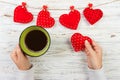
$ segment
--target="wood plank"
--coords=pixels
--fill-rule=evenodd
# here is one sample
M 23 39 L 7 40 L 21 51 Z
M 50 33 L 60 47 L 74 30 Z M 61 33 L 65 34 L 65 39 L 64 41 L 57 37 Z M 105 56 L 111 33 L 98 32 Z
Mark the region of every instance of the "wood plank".
M 10 0 L 4 1 L 6 0 L 0 0 L 0 57 L 1 55 L 0 62 L 1 66 L 0 67 L 0 74 L 5 73 L 12 74 L 14 77 L 14 72 L 18 70 L 16 66 L 12 61 L 10 57 L 10 53 L 11 53 L 15 46 L 19 41 L 19 37 L 22 31 L 26 28 L 31 25 L 35 25 L 38 12 L 40 11 L 43 5 L 48 5 L 49 7 L 49 11 L 51 12 L 51 16 L 55 17 L 56 23 L 54 27 L 50 29 L 46 29 L 50 34 L 52 42 L 50 48 L 46 54 L 40 57 L 34 58 L 30 58 L 31 62 L 34 64 L 35 72 L 35 79 L 38 80 L 67 80 L 65 79 L 74 80 L 87 80 L 87 69 L 86 58 L 83 52 L 77 53 L 74 52 L 71 46 L 70 42 L 70 38 L 73 33 L 78 32 L 79 32 L 85 35 L 89 36 L 96 41 L 102 46 L 103 50 L 103 62 L 105 70 L 105 73 L 109 80 L 119 80 L 120 78 L 120 64 L 120 50 L 120 9 L 119 11 L 120 4 L 120 0 L 94 0 L 96 1 L 90 0 L 59 0 L 61 1 L 55 0 Z M 59 16 L 62 14 L 67 13 L 69 12 L 69 8 L 71 5 L 75 5 L 76 9 L 80 11 L 82 16 L 81 21 L 77 30 L 71 30 L 64 27 L 59 23 Z M 26 1 L 28 5 L 28 10 L 32 12 L 34 16 L 34 21 L 28 24 L 24 24 L 14 23 L 13 20 L 13 13 L 14 9 L 17 5 L 21 4 L 22 1 Z M 97 23 L 93 26 L 90 26 L 83 16 L 83 10 L 87 5 L 90 1 L 94 4 L 94 8 L 98 8 L 102 9 L 104 13 L 104 17 Z M 57 44 L 60 43 L 59 45 Z

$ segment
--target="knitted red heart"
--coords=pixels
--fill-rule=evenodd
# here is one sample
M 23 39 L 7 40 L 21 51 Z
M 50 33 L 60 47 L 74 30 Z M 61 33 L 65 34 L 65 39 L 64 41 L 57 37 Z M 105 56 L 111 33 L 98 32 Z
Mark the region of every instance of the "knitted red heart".
M 77 29 L 81 16 L 80 17 L 80 12 L 76 10 L 74 10 L 74 5 L 73 7 L 72 5 L 71 10 L 69 14 L 64 14 L 60 16 L 59 21 L 62 25 L 68 28 L 75 30 Z
M 26 3 L 23 2 L 22 5 L 17 6 L 14 11 L 14 22 L 23 23 L 28 23 L 32 21 L 33 19 L 33 15 L 29 12 L 27 11 L 26 7 Z
M 88 8 L 85 8 L 84 12 L 83 10 L 83 13 L 85 17 L 92 26 L 94 24 L 101 19 L 103 15 L 103 12 L 99 9 L 92 9 L 92 3 L 91 5 L 90 3 Z
M 91 45 L 92 43 L 92 39 L 87 36 L 83 36 L 83 35 L 79 33 L 76 33 L 72 35 L 71 39 L 71 43 L 73 47 L 75 52 L 81 51 L 85 49 L 85 40 L 88 40 L 88 43 L 89 41 Z
M 37 26 L 39 26 L 45 28 L 52 28 L 50 27 L 54 26 L 55 22 L 54 18 L 51 17 L 49 12 L 45 9 L 47 9 L 47 6 L 43 6 L 43 10 L 39 12 L 37 20 Z

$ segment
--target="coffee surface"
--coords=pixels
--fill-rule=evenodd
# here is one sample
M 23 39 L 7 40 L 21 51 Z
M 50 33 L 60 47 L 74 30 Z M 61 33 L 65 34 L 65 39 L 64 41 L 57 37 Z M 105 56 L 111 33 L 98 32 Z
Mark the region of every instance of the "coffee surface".
M 35 51 L 40 51 L 41 50 L 46 46 L 47 42 L 47 38 L 43 32 L 38 30 L 34 30 L 30 32 L 26 35 L 25 42 L 26 45 L 30 50 Z

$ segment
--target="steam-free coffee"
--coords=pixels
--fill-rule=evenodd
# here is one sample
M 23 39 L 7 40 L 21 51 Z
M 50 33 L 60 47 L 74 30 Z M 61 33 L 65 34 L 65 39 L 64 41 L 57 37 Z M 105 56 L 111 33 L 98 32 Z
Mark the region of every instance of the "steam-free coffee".
M 26 36 L 25 39 L 25 43 L 28 48 L 33 51 L 40 51 L 41 50 L 46 46 L 47 42 L 47 37 L 46 36 L 42 31 L 38 30 L 32 30 L 34 31 L 30 31 Z
M 22 32 L 19 39 L 19 45 L 23 53 L 29 56 L 34 57 L 38 57 L 46 53 L 48 50 L 50 46 L 51 41 L 49 33 L 43 28 L 39 26 L 34 25 L 29 27 L 28 27 L 22 31 Z

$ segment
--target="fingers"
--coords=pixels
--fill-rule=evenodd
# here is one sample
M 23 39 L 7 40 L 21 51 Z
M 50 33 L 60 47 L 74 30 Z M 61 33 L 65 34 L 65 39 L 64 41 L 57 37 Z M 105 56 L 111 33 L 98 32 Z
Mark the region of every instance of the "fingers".
M 102 54 L 102 48 L 94 41 L 93 40 L 92 44 L 95 51 L 101 56 Z
M 101 49 L 101 47 L 94 41 L 92 41 L 92 46 L 96 49 L 102 50 Z
M 88 53 L 94 53 L 94 51 L 92 47 L 88 41 L 86 39 L 85 44 L 86 49 L 90 52 Z
M 95 47 L 99 47 L 99 46 L 93 39 L 92 44 L 92 46 Z
M 16 64 L 18 57 L 16 53 L 16 49 L 14 49 L 10 56 L 11 56 L 12 59 Z
M 88 57 L 90 55 L 89 51 L 85 48 L 85 53 Z
M 19 58 L 26 58 L 26 57 L 21 50 L 18 44 L 16 50 L 18 57 Z

